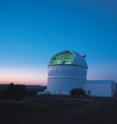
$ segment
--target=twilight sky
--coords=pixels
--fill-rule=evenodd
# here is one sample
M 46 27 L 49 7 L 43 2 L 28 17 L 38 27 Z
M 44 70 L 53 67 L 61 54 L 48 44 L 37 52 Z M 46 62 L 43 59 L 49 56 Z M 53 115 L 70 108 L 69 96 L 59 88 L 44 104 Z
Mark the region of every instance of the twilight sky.
M 12 81 L 16 83 L 35 84 L 46 84 L 47 72 L 47 66 L 52 55 L 62 50 L 69 49 L 75 50 L 80 53 L 81 52 L 85 52 L 87 55 L 87 60 L 89 68 L 88 71 L 88 79 L 110 79 L 117 80 L 117 0 L 0 0 L 0 83 L 8 83 Z

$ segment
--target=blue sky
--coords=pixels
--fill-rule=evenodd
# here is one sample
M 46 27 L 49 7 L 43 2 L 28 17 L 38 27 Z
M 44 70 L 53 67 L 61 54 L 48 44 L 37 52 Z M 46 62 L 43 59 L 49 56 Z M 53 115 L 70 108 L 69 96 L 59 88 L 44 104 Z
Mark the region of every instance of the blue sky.
M 117 17 L 117 4 L 116 0 L 79 0 L 17 0 L 0 0 L 0 76 L 0 83 L 8 83 L 12 81 L 19 83 L 32 83 L 36 84 L 45 83 L 46 85 L 47 70 L 47 66 L 49 62 L 51 56 L 57 52 L 67 49 L 72 49 L 78 52 L 85 52 L 87 55 L 87 61 L 89 66 L 88 75 L 88 79 L 110 79 L 117 80 Z

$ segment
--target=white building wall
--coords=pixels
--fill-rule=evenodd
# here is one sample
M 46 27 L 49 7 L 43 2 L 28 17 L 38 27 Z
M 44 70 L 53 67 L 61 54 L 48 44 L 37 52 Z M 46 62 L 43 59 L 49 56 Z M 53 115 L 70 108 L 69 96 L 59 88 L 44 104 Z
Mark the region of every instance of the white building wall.
M 76 78 L 48 78 L 48 89 L 46 90 L 51 91 L 52 94 L 60 94 L 64 93 L 65 94 L 69 94 L 72 89 L 77 88 L 83 88 L 83 84 L 87 82 L 84 80 L 79 80 Z
M 114 87 L 112 87 L 112 85 L 114 82 L 113 81 L 103 80 L 89 80 L 84 84 L 84 88 L 83 88 L 85 91 L 89 96 L 103 96 L 101 97 L 105 96 L 103 97 L 109 97 L 113 96 L 114 92 L 112 91 L 114 91 Z
M 83 83 L 85 83 L 86 82 L 87 68 L 81 67 L 82 66 L 66 65 L 56 65 L 54 66 L 49 66 L 48 69 L 48 85 L 47 90 L 51 92 L 53 94 L 61 94 L 59 93 L 69 94 L 71 90 L 71 89 L 78 88 L 83 88 Z
M 112 94 L 113 96 L 117 94 L 117 83 L 113 82 L 115 83 L 112 83 L 112 87 L 111 85 L 112 89 Z
M 53 66 L 49 66 L 48 69 L 48 77 L 51 78 L 76 78 L 80 80 L 86 80 L 87 72 L 87 68 L 79 66 L 69 65 L 57 65 Z

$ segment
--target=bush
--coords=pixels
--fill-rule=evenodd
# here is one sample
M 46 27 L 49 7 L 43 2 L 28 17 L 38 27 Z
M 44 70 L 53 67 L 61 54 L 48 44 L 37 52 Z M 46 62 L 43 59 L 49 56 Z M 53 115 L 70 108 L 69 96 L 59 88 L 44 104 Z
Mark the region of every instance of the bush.
M 76 89 L 72 89 L 70 93 L 72 96 L 85 96 L 85 91 L 79 88 L 74 88 Z
M 23 99 L 27 92 L 25 85 L 15 85 L 12 83 L 10 84 L 9 84 L 7 88 L 2 92 L 2 98 L 8 100 L 16 99 L 19 100 Z

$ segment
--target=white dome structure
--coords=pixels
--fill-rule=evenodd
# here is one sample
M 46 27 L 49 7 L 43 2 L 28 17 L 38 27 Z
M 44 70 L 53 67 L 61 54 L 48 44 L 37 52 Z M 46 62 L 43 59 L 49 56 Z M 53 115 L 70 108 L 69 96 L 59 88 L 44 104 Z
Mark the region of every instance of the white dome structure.
M 60 52 L 55 55 L 52 57 L 48 66 L 48 91 L 49 91 L 53 94 L 62 94 L 64 93 L 69 94 L 70 90 L 74 88 L 83 88 L 83 84 L 86 82 L 87 72 L 88 66 L 85 59 L 86 57 L 86 55 L 85 54 L 81 54 L 81 55 L 74 51 L 70 50 L 67 50 Z
M 69 95 L 71 90 L 75 88 L 79 88 L 83 89 L 88 96 L 113 97 L 111 96 L 117 95 L 117 83 L 114 82 L 116 81 L 110 80 L 88 80 L 86 79 L 88 66 L 85 59 L 86 59 L 86 54 L 83 53 L 79 54 L 77 52 L 70 50 L 67 50 L 60 52 L 55 55 L 52 57 L 48 66 L 48 83 L 47 90 L 52 94 L 64 94 Z

